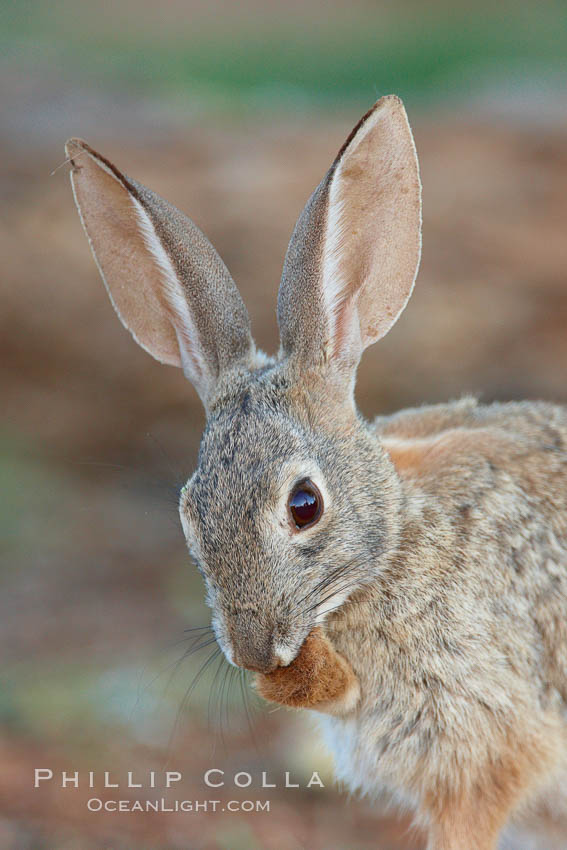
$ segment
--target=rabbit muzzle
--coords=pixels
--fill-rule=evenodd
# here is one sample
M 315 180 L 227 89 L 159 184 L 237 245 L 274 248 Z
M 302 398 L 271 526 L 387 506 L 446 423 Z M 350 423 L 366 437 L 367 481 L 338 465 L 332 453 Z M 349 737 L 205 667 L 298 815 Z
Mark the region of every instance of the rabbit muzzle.
M 293 651 L 278 639 L 276 631 L 273 627 L 265 626 L 256 618 L 248 616 L 244 622 L 231 623 L 227 628 L 228 636 L 228 641 L 220 641 L 225 653 L 236 666 L 258 673 L 268 674 L 281 667 L 287 666 L 295 657 L 299 649 Z M 227 642 L 230 648 L 225 647 Z
M 268 674 L 274 672 L 280 665 L 279 660 L 275 654 L 269 650 L 260 653 L 252 651 L 248 648 L 244 648 L 244 652 L 238 650 L 233 653 L 233 661 L 238 666 L 253 672 Z

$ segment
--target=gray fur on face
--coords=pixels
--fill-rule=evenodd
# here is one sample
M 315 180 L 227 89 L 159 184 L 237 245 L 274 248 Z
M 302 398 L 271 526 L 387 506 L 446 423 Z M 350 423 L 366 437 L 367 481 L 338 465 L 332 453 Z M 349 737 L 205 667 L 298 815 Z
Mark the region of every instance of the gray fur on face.
M 312 393 L 299 390 L 293 370 L 284 361 L 255 373 L 235 374 L 221 401 L 211 411 L 202 440 L 197 469 L 184 490 L 181 505 L 193 550 L 206 581 L 218 637 L 228 657 L 256 670 L 274 667 L 274 646 L 286 647 L 290 661 L 315 623 L 320 603 L 340 593 L 342 597 L 373 578 L 383 555 L 393 544 L 396 524 L 392 516 L 398 491 L 388 474 L 390 464 L 363 422 L 349 409 L 337 408 L 335 399 L 322 411 L 319 400 L 326 387 L 325 381 L 313 382 Z M 298 534 L 287 516 L 287 500 L 294 483 L 310 477 L 325 495 L 325 508 L 322 520 L 309 531 Z M 375 470 L 374 485 L 361 491 L 356 485 L 370 467 Z M 341 457 L 337 459 L 337 443 L 344 445 Z M 368 510 L 372 511 L 376 521 L 367 523 Z

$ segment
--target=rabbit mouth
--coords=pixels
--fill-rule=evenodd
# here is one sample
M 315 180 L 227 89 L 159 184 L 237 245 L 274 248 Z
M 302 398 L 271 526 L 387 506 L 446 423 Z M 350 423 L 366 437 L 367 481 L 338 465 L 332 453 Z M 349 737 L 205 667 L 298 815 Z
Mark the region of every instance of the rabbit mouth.
M 275 644 L 273 650 L 269 657 L 261 658 L 256 654 L 246 654 L 236 651 L 232 653 L 232 663 L 238 666 L 253 672 L 265 674 L 269 674 L 280 668 L 286 667 L 290 666 L 300 653 L 303 643 L 298 648 L 291 648 L 282 644 Z
M 268 674 L 280 668 L 290 666 L 300 653 L 305 639 L 292 646 L 283 642 L 272 639 L 266 639 L 263 644 L 257 645 L 252 641 L 246 640 L 235 642 L 222 640 L 217 637 L 220 647 L 230 664 L 257 673 Z
M 283 643 L 276 643 L 274 647 L 274 653 L 279 662 L 278 667 L 287 667 L 292 663 L 299 654 L 303 645 L 304 641 L 297 647 L 291 647 Z

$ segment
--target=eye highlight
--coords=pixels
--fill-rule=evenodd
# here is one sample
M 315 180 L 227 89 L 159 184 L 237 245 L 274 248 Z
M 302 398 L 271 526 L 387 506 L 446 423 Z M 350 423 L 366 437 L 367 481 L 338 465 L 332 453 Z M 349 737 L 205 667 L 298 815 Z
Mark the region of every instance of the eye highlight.
M 319 519 L 323 511 L 323 500 L 320 491 L 310 479 L 304 479 L 296 484 L 289 497 L 288 504 L 288 508 L 291 520 L 296 529 L 300 530 L 308 526 L 314 525 Z

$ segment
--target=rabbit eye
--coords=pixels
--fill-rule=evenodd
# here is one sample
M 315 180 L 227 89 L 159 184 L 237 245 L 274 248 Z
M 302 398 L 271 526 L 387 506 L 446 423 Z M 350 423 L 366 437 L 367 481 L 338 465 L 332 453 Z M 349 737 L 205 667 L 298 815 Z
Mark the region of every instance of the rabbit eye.
M 320 492 L 314 483 L 307 478 L 297 484 L 292 491 L 289 498 L 288 505 L 289 512 L 292 520 L 297 529 L 302 529 L 307 526 L 315 524 L 319 519 L 323 511 L 323 500 Z

